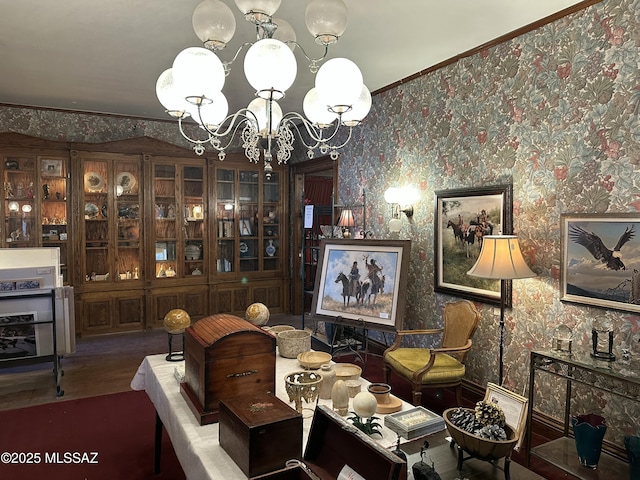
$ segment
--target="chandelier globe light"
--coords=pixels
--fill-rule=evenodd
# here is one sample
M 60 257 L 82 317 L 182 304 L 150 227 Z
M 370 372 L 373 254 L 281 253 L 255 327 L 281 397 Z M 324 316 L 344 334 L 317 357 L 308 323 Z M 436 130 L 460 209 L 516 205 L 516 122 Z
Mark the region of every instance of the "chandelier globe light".
M 308 30 L 315 38 L 316 43 L 327 46 L 336 43 L 345 31 L 348 23 L 348 14 L 346 6 L 342 0 L 323 0 L 309 3 L 305 11 L 305 22 Z
M 192 25 L 195 32 L 206 48 L 214 51 L 223 49 L 233 37 L 236 27 L 236 21 L 232 10 L 226 4 L 219 0 L 204 0 L 196 8 L 192 16 Z
M 247 81 L 256 91 L 257 97 L 268 98 L 278 100 L 284 97 L 285 93 L 291 86 L 295 80 L 297 72 L 297 64 L 294 54 L 286 44 L 277 39 L 262 39 L 252 45 L 247 52 L 244 61 L 244 70 Z
M 233 0 L 248 21 L 255 25 L 256 41 L 243 43 L 230 60 L 222 61 L 218 55 L 228 45 L 236 31 L 236 22 L 232 10 L 221 0 L 204 0 L 194 9 L 191 25 L 204 46 L 186 48 L 175 57 L 172 67 L 163 71 L 156 83 L 156 95 L 169 115 L 177 119 L 180 132 L 192 145 L 196 154 L 202 155 L 209 146 L 218 152 L 219 159 L 223 160 L 236 135 L 240 135 L 242 147 L 249 160 L 257 164 L 263 158 L 265 173 L 269 176 L 274 155 L 279 164 L 287 163 L 293 150 L 294 140 L 299 139 L 306 149 L 308 158 L 313 158 L 316 150 L 336 160 L 339 150 L 351 140 L 352 128 L 361 123 L 371 109 L 371 96 L 358 66 L 347 58 L 334 58 L 326 61 L 329 46 L 337 42 L 344 32 L 348 23 L 348 12 L 343 0 L 311 0 L 305 11 L 305 22 L 316 43 L 324 47 L 324 52 L 317 58 L 311 58 L 297 41 L 295 32 L 287 21 L 273 17 L 282 0 Z M 244 72 L 247 81 L 255 91 L 255 98 L 244 108 L 229 115 L 229 103 L 222 91 L 233 64 L 245 47 Z M 306 58 L 310 72 L 315 74 L 315 84 L 305 96 L 302 108 L 304 114 L 293 112 L 283 113 L 278 103 L 295 82 L 297 74 L 297 64 L 295 52 L 299 51 Z

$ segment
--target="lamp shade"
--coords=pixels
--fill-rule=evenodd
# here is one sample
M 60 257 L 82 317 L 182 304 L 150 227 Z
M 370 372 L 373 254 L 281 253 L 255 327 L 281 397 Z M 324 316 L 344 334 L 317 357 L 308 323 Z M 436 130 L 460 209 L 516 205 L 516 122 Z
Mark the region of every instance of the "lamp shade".
M 171 116 L 178 117 L 182 117 L 189 104 L 178 92 L 173 79 L 173 68 L 168 68 L 159 77 L 156 83 L 156 94 L 160 102 Z
M 287 46 L 293 51 L 295 50 L 297 37 L 295 31 L 289 22 L 279 18 L 275 18 L 271 21 L 277 26 L 277 28 L 272 38 L 276 39 L 285 43 L 290 42 Z
M 280 6 L 282 0 L 235 0 L 235 4 L 244 15 L 247 21 L 257 22 L 261 22 L 269 20 L 273 16 Z
M 343 124 L 349 127 L 353 127 L 356 126 L 362 122 L 369 112 L 372 104 L 372 100 L 371 95 L 367 87 L 363 84 L 361 93 L 360 95 L 353 105 L 352 109 L 344 113 L 341 119 Z
M 249 48 L 244 60 L 244 68 L 245 76 L 250 85 L 259 93 L 268 91 L 272 92 L 274 101 L 280 99 L 295 80 L 297 72 L 297 64 L 295 56 L 289 47 L 279 40 L 266 38 L 258 41 Z
M 308 30 L 315 38 L 317 43 L 323 45 L 329 45 L 337 42 L 338 38 L 343 34 L 346 29 L 348 22 L 348 13 L 347 8 L 342 0 L 312 0 L 308 5 L 305 12 L 305 20 Z
M 224 48 L 234 35 L 236 27 L 235 17 L 232 11 L 226 4 L 219 0 L 204 0 L 196 7 L 192 16 L 192 25 L 196 34 L 207 48 L 218 50 Z
M 316 75 L 315 84 L 319 97 L 323 103 L 337 113 L 343 113 L 351 109 L 362 93 L 363 81 L 362 73 L 356 64 L 350 60 L 345 58 L 333 58 L 322 65 Z
M 513 235 L 489 235 L 483 237 L 481 252 L 474 266 L 467 273 L 473 276 L 494 279 L 513 279 L 533 277 L 537 275 L 528 267 L 521 252 L 517 237 Z
M 348 209 L 344 209 L 341 213 L 338 223 L 338 226 L 343 227 L 351 227 L 355 226 L 355 223 L 353 215 L 352 210 Z
M 320 101 L 317 93 L 317 89 L 314 87 L 307 92 L 303 101 L 303 110 L 306 116 L 312 123 L 321 127 L 326 127 L 333 123 L 337 119 L 337 114 L 333 113 L 328 110 L 327 105 Z
M 225 73 L 222 63 L 215 53 L 202 47 L 188 47 L 179 53 L 174 60 L 173 65 L 173 80 L 181 98 L 196 97 L 203 97 L 209 99 L 213 98 L 216 92 L 221 91 L 225 81 Z M 198 103 L 193 101 L 191 99 L 191 103 Z
M 228 102 L 225 96 L 222 92 L 216 92 L 211 100 L 211 103 L 201 105 L 200 110 L 194 105 L 190 105 L 188 111 L 190 112 L 191 116 L 198 124 L 206 126 L 206 128 L 213 129 L 217 128 L 224 120 L 228 113 Z
M 249 103 L 247 109 L 254 114 L 258 122 L 257 128 L 261 136 L 265 137 L 270 134 L 275 135 L 283 115 L 281 107 L 275 101 L 271 102 L 259 97 L 257 97 Z M 249 114 L 247 117 L 251 122 L 255 124 L 255 119 Z M 269 130 L 269 120 L 271 123 L 270 133 Z

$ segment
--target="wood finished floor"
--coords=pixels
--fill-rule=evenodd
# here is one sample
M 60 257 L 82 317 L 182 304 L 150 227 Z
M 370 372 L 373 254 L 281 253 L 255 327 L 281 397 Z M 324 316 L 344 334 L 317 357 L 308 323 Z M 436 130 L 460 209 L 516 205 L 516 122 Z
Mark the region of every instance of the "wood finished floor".
M 130 390 L 131 379 L 145 356 L 168 352 L 168 342 L 165 330 L 157 330 L 79 338 L 76 343 L 76 353 L 63 357 L 62 364 L 64 374 L 61 383 L 65 395 L 56 398 L 52 365 L 47 363 L 17 368 L 0 369 L 0 410 L 7 410 L 30 407 L 43 404 L 122 392 Z M 442 480 L 466 479 L 471 480 L 501 480 L 505 478 L 502 471 L 489 463 L 476 460 L 464 461 L 462 473 L 456 470 L 456 450 L 445 448 L 432 449 L 437 445 L 432 445 L 430 451 Z M 511 476 L 514 480 L 561 479 L 571 479 L 571 475 L 551 476 L 540 476 L 523 468 L 514 461 L 511 465 Z M 275 314 L 269 324 L 289 324 L 300 328 L 300 317 Z M 416 453 L 420 447 L 409 447 L 409 453 Z

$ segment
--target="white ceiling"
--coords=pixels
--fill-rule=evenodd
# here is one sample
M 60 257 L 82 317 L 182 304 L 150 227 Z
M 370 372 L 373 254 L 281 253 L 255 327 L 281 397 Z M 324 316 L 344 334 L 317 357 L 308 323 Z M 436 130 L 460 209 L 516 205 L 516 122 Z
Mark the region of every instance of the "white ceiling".
M 100 2 L 81 0 L 46 1 L 38 0 L 0 0 L 0 103 L 168 119 L 155 95 L 155 81 L 183 48 L 201 45 L 192 28 L 191 17 L 200 0 L 108 0 Z M 330 57 L 343 56 L 355 61 L 362 71 L 365 83 L 372 92 L 582 1 L 575 0 L 345 0 L 349 13 L 349 25 L 337 45 L 330 50 Z M 284 0 L 275 17 L 285 19 L 294 26 L 298 40 L 310 56 L 320 56 L 321 48 L 314 43 L 304 24 L 304 11 L 310 0 Z M 235 63 L 223 89 L 233 111 L 246 106 L 255 93 L 243 78 L 242 57 Z M 297 52 L 299 72 L 296 82 L 281 104 L 284 111 L 301 111 L 302 99 L 314 83 L 305 58 Z M 237 22 L 236 34 L 230 46 L 219 54 L 223 61 L 230 59 L 241 42 L 255 40 L 255 29 L 243 18 L 232 0 L 223 0 L 236 12 Z

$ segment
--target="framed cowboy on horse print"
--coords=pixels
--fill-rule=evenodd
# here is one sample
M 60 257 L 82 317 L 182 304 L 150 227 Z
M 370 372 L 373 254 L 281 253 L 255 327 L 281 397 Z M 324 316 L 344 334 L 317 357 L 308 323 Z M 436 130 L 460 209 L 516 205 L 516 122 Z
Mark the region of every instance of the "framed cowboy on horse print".
M 505 281 L 501 292 L 501 281 L 467 275 L 479 256 L 484 235 L 511 234 L 513 230 L 512 205 L 512 184 L 503 184 L 494 186 L 436 191 L 434 242 L 434 258 L 435 262 L 434 289 L 436 291 L 487 303 L 499 304 L 503 295 L 506 307 L 511 307 L 511 281 Z
M 320 253 L 311 312 L 325 321 L 380 330 L 394 331 L 401 328 L 404 316 L 407 275 L 410 257 L 410 240 L 334 239 L 322 239 L 320 246 Z

